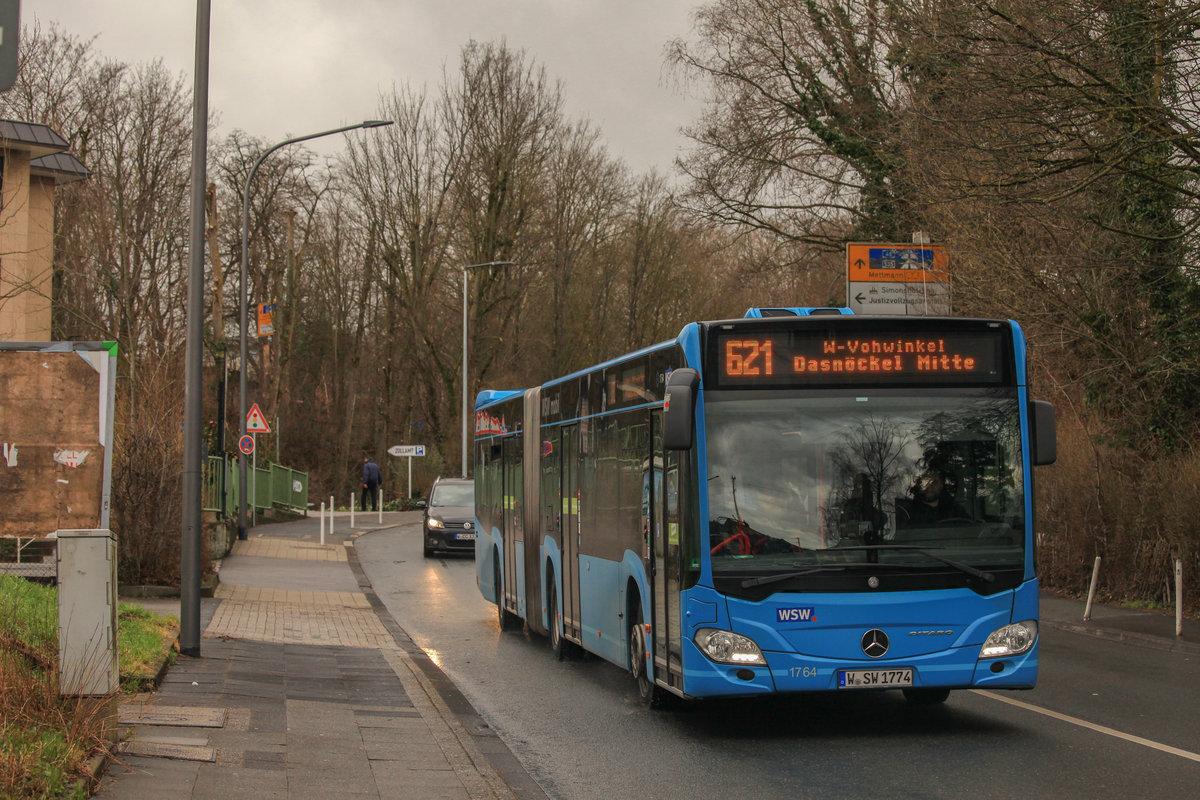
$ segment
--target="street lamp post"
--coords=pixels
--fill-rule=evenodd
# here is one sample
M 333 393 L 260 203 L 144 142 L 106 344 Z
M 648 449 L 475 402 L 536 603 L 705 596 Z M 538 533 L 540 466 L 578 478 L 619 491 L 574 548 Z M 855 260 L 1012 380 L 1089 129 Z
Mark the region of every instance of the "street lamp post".
M 207 140 L 210 7 L 210 0 L 198 0 L 196 24 L 191 173 L 191 193 L 185 365 L 184 447 L 180 578 L 180 653 L 189 656 L 200 656 L 200 609 L 202 530 L 201 490 L 202 486 L 201 439 L 202 435 L 204 248 L 205 211 L 204 207 Z
M 286 146 L 300 142 L 358 129 L 392 125 L 393 121 L 381 120 L 369 120 L 359 123 L 285 140 L 274 145 L 262 153 L 252 167 L 246 180 L 243 196 L 243 215 L 240 281 L 240 377 L 239 390 L 240 414 L 240 438 L 247 435 L 248 392 L 247 387 L 248 359 L 248 288 L 247 281 L 248 263 L 250 190 L 253 179 L 258 169 L 269 155 Z M 239 462 L 239 489 L 238 538 L 244 541 L 247 537 L 246 519 L 247 503 L 247 477 L 246 460 L 242 458 Z
M 485 267 L 511 266 L 513 262 L 507 261 L 494 261 L 464 266 L 462 270 L 463 276 L 462 296 L 463 300 L 462 373 L 462 433 L 461 464 L 462 478 L 467 478 L 468 420 L 469 416 L 468 399 L 468 272 L 473 269 Z

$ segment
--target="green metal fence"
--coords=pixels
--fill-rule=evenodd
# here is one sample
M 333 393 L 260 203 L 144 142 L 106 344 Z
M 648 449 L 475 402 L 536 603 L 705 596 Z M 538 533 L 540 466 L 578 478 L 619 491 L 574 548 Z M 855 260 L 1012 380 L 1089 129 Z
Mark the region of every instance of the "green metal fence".
M 252 474 L 247 476 L 249 492 L 254 508 L 260 511 L 277 508 L 306 512 L 308 505 L 308 473 L 268 462 L 266 466 L 254 469 Z M 239 462 L 228 458 L 209 456 L 204 465 L 202 480 L 202 510 L 218 513 L 222 518 L 236 516 L 238 504 L 238 476 Z

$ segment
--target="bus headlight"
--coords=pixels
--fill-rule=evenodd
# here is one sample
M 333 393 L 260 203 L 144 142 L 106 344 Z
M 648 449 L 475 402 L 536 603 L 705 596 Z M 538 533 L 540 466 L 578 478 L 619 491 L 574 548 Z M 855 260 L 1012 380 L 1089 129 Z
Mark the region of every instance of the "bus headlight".
M 1027 620 L 1005 626 L 991 633 L 981 648 L 979 658 L 983 659 L 1014 656 L 1028 652 L 1036 642 L 1038 629 L 1036 620 Z
M 747 637 L 728 631 L 709 628 L 702 628 L 697 631 L 694 637 L 694 641 L 698 648 L 711 660 L 721 663 L 750 666 L 765 666 L 766 662 L 761 650 L 755 642 Z

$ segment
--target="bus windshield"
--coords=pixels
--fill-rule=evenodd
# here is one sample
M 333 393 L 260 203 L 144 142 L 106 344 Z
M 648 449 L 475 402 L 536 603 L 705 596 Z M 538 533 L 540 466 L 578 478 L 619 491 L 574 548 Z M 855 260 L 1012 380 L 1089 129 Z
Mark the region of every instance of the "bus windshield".
M 709 542 L 714 580 L 726 579 L 722 589 L 771 582 L 773 589 L 862 590 L 862 570 L 906 578 L 891 585 L 912 588 L 939 586 L 958 569 L 956 581 L 985 575 L 991 590 L 1009 587 L 1024 571 L 1025 514 L 1018 409 L 1015 393 L 993 391 L 984 396 L 905 395 L 855 396 L 710 395 L 706 405 L 709 526 Z M 931 578 L 924 583 L 913 579 L 921 574 Z

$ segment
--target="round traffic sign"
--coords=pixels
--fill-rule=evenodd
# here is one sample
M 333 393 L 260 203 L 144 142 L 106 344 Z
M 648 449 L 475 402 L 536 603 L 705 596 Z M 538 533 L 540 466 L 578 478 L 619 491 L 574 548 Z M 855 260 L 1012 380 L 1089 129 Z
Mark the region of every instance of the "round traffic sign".
M 239 442 L 239 448 L 242 453 L 248 455 L 252 454 L 254 450 L 254 438 L 249 435 L 244 435 Z

